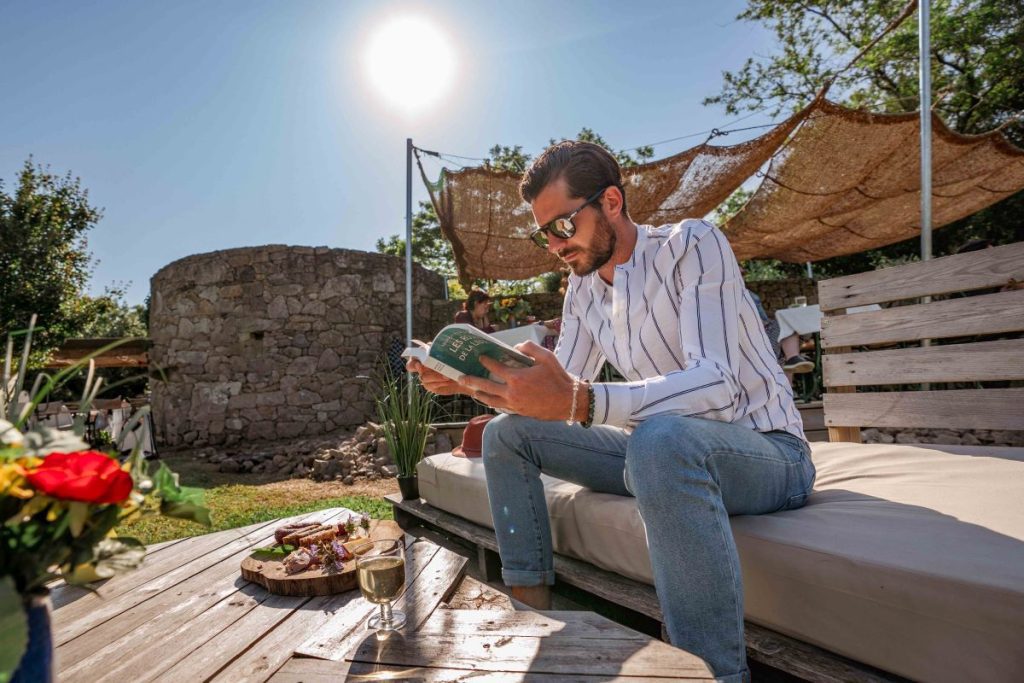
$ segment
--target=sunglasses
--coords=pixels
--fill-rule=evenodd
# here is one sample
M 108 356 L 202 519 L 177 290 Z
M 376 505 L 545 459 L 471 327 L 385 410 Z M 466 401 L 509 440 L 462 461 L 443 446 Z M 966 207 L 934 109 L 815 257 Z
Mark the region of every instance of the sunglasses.
M 574 236 L 576 229 L 573 219 L 580 211 L 600 198 L 609 185 L 590 196 L 580 207 L 568 214 L 555 218 L 544 225 L 536 227 L 529 235 L 530 239 L 540 248 L 547 249 L 549 243 L 548 232 L 561 239 L 568 239 Z

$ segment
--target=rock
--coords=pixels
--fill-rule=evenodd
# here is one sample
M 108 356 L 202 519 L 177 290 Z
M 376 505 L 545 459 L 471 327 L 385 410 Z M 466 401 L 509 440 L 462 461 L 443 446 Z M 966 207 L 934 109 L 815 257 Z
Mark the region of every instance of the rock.
M 349 475 L 344 477 L 342 481 L 346 485 L 352 485 L 354 482 L 354 477 L 351 475 Z
M 981 445 L 982 442 L 975 436 L 972 432 L 968 431 L 961 436 L 960 443 L 964 445 L 975 446 Z
M 233 460 L 225 460 L 220 463 L 219 470 L 220 472 L 229 473 L 239 473 L 241 468 L 238 462 Z
M 318 459 L 313 462 L 312 474 L 313 472 L 313 478 L 320 480 L 324 480 L 333 478 L 340 473 L 340 467 L 338 462 L 331 460 L 324 460 Z
M 377 440 L 376 449 L 376 454 L 378 458 L 383 458 L 390 462 L 393 461 L 393 456 L 386 439 L 381 438 Z
M 905 444 L 920 443 L 919 437 L 912 432 L 898 432 L 895 438 L 895 442 L 901 444 Z

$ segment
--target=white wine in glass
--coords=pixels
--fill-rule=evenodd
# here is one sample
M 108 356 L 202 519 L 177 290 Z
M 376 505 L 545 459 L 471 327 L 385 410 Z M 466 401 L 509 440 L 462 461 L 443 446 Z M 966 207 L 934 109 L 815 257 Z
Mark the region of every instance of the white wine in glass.
M 391 608 L 391 602 L 401 596 L 405 586 L 405 562 L 403 541 L 399 540 L 383 540 L 363 544 L 353 549 L 357 556 L 357 579 L 363 597 L 369 602 L 380 605 L 380 613 L 371 616 L 367 624 L 368 629 L 380 631 L 390 631 L 400 629 L 406 622 L 405 614 Z

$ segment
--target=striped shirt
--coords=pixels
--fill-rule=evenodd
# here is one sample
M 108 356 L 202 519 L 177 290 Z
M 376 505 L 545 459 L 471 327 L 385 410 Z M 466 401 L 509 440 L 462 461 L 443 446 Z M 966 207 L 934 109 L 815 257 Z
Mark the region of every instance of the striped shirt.
M 595 272 L 584 277 L 570 276 L 563 311 L 562 328 L 555 354 L 569 373 L 593 381 L 607 359 L 627 381 L 623 383 L 595 383 L 595 422 L 630 429 L 649 416 L 672 413 L 736 423 L 761 432 L 784 430 L 804 439 L 802 424 L 789 383 L 777 361 L 750 292 L 745 288 L 734 253 L 720 230 L 704 220 L 687 219 L 676 225 L 638 227 L 637 241 L 631 259 L 615 268 L 613 283 L 607 285 Z

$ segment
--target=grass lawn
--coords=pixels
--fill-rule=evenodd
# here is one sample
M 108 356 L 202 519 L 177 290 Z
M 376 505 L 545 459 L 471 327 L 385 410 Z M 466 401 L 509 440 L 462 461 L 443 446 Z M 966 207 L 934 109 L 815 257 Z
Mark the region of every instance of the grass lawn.
M 393 479 L 362 482 L 349 486 L 336 482 L 316 482 L 306 479 L 282 479 L 269 475 L 227 474 L 218 472 L 216 466 L 195 460 L 188 454 L 172 454 L 164 457 L 169 467 L 178 474 L 182 485 L 205 489 L 206 505 L 211 511 L 214 527 L 208 528 L 194 523 L 153 516 L 117 528 L 118 535 L 133 537 L 146 545 L 173 539 L 239 527 L 263 521 L 331 507 L 345 507 L 370 514 L 374 519 L 392 519 L 390 505 L 383 501 L 381 496 L 398 491 L 397 481 Z

